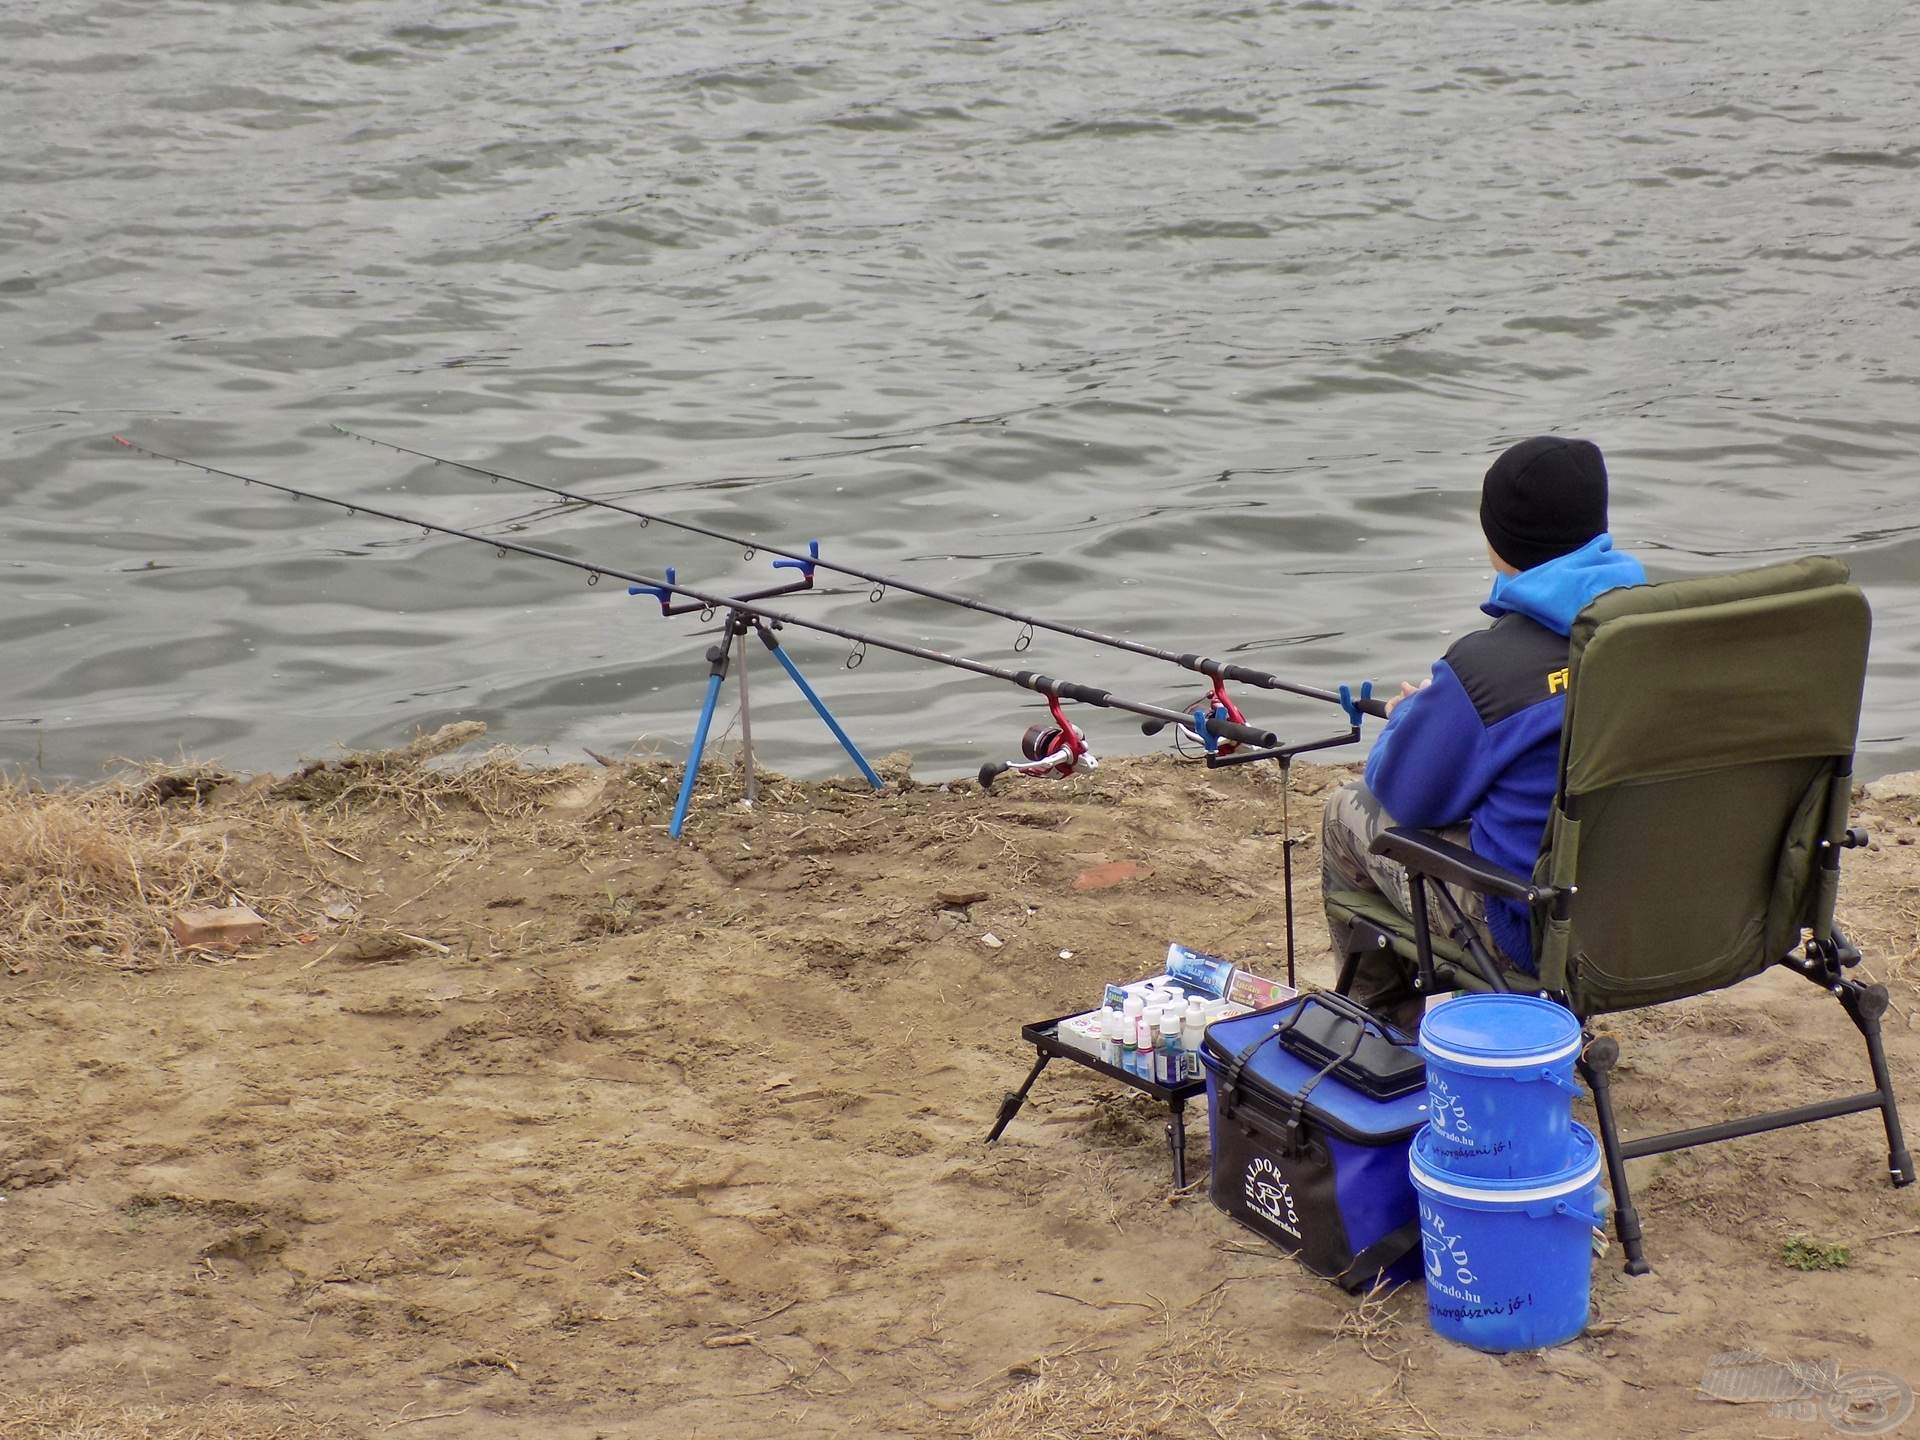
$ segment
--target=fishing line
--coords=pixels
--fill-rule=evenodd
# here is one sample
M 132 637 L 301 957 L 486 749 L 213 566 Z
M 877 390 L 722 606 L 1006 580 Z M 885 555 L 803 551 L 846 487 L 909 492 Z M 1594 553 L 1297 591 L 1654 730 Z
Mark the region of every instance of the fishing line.
M 863 657 L 869 646 L 1010 683 L 1048 697 L 1129 712 L 1163 724 L 1199 726 L 1221 740 L 1267 748 L 1279 745 L 1277 734 L 1250 725 L 1123 698 L 1099 688 L 1028 671 L 1014 671 L 968 658 L 794 615 L 760 605 L 753 600 L 705 592 L 679 584 L 670 570 L 665 581 L 505 539 L 423 520 L 356 501 L 349 501 L 224 469 L 152 449 L 115 434 L 116 443 L 139 454 L 294 497 L 420 529 L 425 534 L 437 533 L 586 572 L 592 585 L 603 575 L 660 597 L 664 611 L 671 595 L 680 595 L 700 607 L 752 616 L 776 627 L 789 626 L 847 640 L 854 648 L 851 654 Z
M 1270 673 L 1192 653 L 1178 653 L 1106 633 L 1009 609 L 969 595 L 933 588 L 849 564 L 821 559 L 817 540 L 803 553 L 703 526 L 430 453 L 357 432 L 335 423 L 330 427 L 343 436 L 440 465 L 450 466 L 496 482 L 503 481 L 570 501 L 627 515 L 646 524 L 656 523 L 740 547 L 750 559 L 758 550 L 872 584 L 869 600 L 878 604 L 889 588 L 1015 622 L 1022 627 L 1013 645 L 1016 653 L 1027 650 L 1037 628 L 1180 666 L 1207 676 L 1323 701 L 1384 719 L 1384 702 L 1288 681 Z

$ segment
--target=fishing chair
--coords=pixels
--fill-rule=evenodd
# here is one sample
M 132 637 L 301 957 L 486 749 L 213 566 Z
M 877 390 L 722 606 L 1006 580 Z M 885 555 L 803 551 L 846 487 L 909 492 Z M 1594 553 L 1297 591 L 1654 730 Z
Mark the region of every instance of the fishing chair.
M 1375 893 L 1334 892 L 1327 906 L 1341 965 L 1335 990 L 1346 994 L 1366 950 L 1390 948 L 1412 965 L 1412 988 L 1424 995 L 1462 989 L 1523 991 L 1555 998 L 1580 1018 L 1586 1038 L 1578 1068 L 1591 1090 L 1630 1275 L 1648 1270 L 1625 1161 L 1877 1108 L 1885 1124 L 1893 1185 L 1914 1179 L 1880 1034 L 1887 989 L 1847 976 L 1862 957 L 1834 920 L 1840 851 L 1866 844 L 1865 831 L 1847 828 L 1852 764 L 1870 629 L 1869 606 L 1841 563 L 1818 557 L 1722 576 L 1616 589 L 1588 604 L 1572 625 L 1558 785 L 1542 852 L 1531 878 L 1501 868 L 1429 831 L 1398 827 L 1382 834 L 1372 848 L 1408 867 L 1412 921 Z M 1595 1015 L 1668 1003 L 1738 983 L 1778 964 L 1835 995 L 1864 1039 L 1875 1088 L 1859 1094 L 1623 1142 L 1616 1127 L 1610 1084 L 1619 1044 L 1589 1026 Z M 1521 902 L 1531 909 L 1538 976 L 1504 966 L 1473 938 L 1445 884 Z

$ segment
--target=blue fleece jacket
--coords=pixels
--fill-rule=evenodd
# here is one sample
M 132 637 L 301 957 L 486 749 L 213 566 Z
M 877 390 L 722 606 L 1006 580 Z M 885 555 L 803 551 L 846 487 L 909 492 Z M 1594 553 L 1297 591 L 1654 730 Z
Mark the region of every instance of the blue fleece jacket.
M 1469 822 L 1473 851 L 1500 865 L 1528 875 L 1538 856 L 1557 783 L 1558 752 L 1565 702 L 1568 631 L 1575 616 L 1595 597 L 1616 587 L 1646 583 L 1641 562 L 1614 549 L 1605 533 L 1580 549 L 1513 576 L 1498 575 L 1483 610 L 1496 618 L 1493 627 L 1465 636 L 1433 666 L 1431 684 L 1398 704 L 1371 748 L 1364 780 L 1396 824 L 1433 829 Z M 1532 970 L 1531 923 L 1523 905 L 1491 898 L 1487 907 L 1489 930 L 1506 957 Z

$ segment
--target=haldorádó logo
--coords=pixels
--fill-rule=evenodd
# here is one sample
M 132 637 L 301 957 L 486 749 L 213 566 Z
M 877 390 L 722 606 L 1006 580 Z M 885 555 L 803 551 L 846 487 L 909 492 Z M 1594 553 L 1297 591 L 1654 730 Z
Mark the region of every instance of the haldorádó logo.
M 1282 1177 L 1278 1167 L 1264 1157 L 1257 1156 L 1249 1163 L 1245 1176 L 1245 1191 L 1248 1209 L 1267 1219 L 1295 1238 L 1300 1239 L 1299 1220 L 1288 1182 Z

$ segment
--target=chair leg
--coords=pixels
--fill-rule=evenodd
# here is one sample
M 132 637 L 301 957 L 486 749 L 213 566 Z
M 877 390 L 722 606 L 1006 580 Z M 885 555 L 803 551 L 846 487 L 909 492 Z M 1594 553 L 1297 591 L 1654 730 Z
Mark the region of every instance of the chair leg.
M 1863 983 L 1849 979 L 1836 986 L 1838 997 L 1865 1040 L 1873 1075 L 1881 1101 L 1881 1108 L 1889 1145 L 1889 1171 L 1893 1186 L 1902 1187 L 1912 1184 L 1915 1177 L 1912 1160 L 1904 1139 L 1884 1050 L 1881 1019 L 1888 1007 L 1888 993 L 1883 985 Z
M 1611 1072 L 1618 1059 L 1618 1043 L 1609 1036 L 1593 1037 L 1584 1048 L 1578 1062 L 1580 1073 L 1591 1090 L 1614 1202 L 1615 1229 L 1626 1255 L 1625 1273 L 1636 1276 L 1648 1273 L 1651 1268 L 1644 1255 L 1640 1222 L 1630 1192 L 1624 1157 L 1621 1153 L 1618 1131 L 1611 1101 Z
M 1334 988 L 1336 994 L 1348 995 L 1358 975 L 1361 962 L 1369 954 L 1389 948 L 1390 942 L 1387 936 L 1371 923 L 1356 918 L 1343 924 L 1329 924 L 1333 951 L 1341 958 Z
M 1335 993 L 1344 996 L 1349 994 L 1358 968 L 1361 952 L 1350 944 L 1341 953 L 1341 962 L 1336 978 L 1334 988 Z

